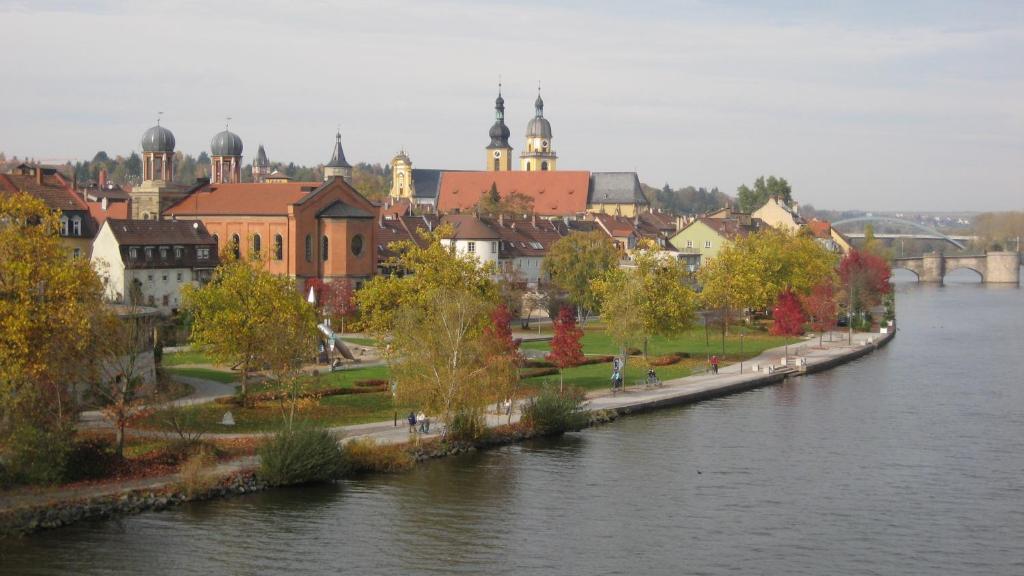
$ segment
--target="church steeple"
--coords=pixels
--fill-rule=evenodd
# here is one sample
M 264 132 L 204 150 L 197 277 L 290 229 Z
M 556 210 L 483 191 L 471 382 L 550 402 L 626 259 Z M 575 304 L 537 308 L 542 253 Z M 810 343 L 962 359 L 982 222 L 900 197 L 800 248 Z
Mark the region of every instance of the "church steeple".
M 538 93 L 535 102 L 535 116 L 528 123 L 526 133 L 526 143 L 524 151 L 520 156 L 521 170 L 526 171 L 544 171 L 555 170 L 557 158 L 551 143 L 552 133 L 550 122 L 543 115 L 544 102 L 540 93 L 540 86 L 538 83 Z
M 324 167 L 324 181 L 328 180 L 333 177 L 342 177 L 346 182 L 351 183 L 352 167 L 347 161 L 345 157 L 341 142 L 340 129 L 336 134 L 336 142 L 332 154 L 332 158 Z
M 499 81 L 498 90 L 498 95 L 495 101 L 495 121 L 489 131 L 490 143 L 487 147 L 487 171 L 511 171 L 511 153 L 512 149 L 508 141 L 510 131 L 504 121 L 505 108 L 501 90 L 501 84 Z

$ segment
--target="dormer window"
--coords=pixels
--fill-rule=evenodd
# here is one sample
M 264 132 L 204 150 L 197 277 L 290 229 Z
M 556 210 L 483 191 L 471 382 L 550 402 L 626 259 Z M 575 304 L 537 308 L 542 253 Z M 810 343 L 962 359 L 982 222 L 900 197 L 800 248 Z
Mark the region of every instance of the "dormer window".
M 153 248 L 151 247 L 145 247 L 145 256 L 146 260 L 152 260 L 153 258 Z
M 175 259 L 178 260 L 182 259 L 184 251 L 184 248 L 180 246 L 176 246 L 175 245 L 174 250 Z
M 161 247 L 159 248 L 160 256 L 161 260 L 167 260 L 169 252 L 169 249 L 166 247 Z
M 71 236 L 82 236 L 82 219 L 78 216 L 74 216 L 71 220 Z
M 60 220 L 60 236 L 68 236 L 68 229 L 69 221 L 66 216 L 62 216 Z
M 131 260 L 136 260 L 138 257 L 138 249 L 135 247 L 130 247 L 129 250 L 129 256 Z
M 196 247 L 196 254 L 197 260 L 205 260 L 209 259 L 210 251 L 210 247 Z

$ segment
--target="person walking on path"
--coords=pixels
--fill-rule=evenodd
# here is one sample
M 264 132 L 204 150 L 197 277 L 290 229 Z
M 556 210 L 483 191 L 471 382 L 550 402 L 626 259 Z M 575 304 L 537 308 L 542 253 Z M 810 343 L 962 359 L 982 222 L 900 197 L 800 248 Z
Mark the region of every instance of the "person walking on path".
M 409 427 L 409 434 L 415 433 L 416 429 L 415 427 L 417 420 L 415 412 L 410 412 L 407 418 L 408 423 Z
M 419 432 L 426 433 L 425 422 L 426 424 L 426 417 L 423 411 L 421 409 L 416 416 L 416 419 L 419 424 Z
M 712 373 L 717 375 L 719 367 L 719 359 L 717 355 L 713 355 L 711 358 L 711 365 Z

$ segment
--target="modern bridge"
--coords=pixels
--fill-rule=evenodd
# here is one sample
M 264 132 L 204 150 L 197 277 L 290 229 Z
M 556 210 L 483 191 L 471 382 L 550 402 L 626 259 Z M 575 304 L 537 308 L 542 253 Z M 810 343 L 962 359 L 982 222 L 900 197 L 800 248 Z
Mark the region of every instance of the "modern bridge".
M 841 220 L 833 223 L 833 228 L 846 224 L 862 222 L 869 223 L 873 222 L 894 224 L 913 228 L 919 232 L 908 234 L 875 233 L 874 237 L 880 239 L 915 239 L 942 240 L 948 242 L 961 250 L 965 250 L 967 246 L 963 243 L 974 239 L 974 236 L 959 235 L 955 236 L 947 235 L 927 226 L 914 222 L 897 218 L 880 216 L 865 216 Z M 865 238 L 863 233 L 844 233 L 845 236 L 852 238 Z

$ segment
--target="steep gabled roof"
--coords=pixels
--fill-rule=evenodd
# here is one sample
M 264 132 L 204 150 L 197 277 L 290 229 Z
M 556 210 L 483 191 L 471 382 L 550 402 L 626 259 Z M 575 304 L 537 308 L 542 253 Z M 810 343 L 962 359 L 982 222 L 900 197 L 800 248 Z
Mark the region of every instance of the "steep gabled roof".
M 443 216 L 441 220 L 442 224 L 450 224 L 454 229 L 454 239 L 463 240 L 496 240 L 500 238 L 499 233 L 490 226 L 487 222 L 473 214 L 452 214 Z
M 317 215 L 318 218 L 373 218 L 372 214 L 360 208 L 345 203 L 340 201 L 336 201 L 326 208 L 320 211 Z
M 24 192 L 43 201 L 50 210 L 81 211 L 88 212 L 88 207 L 83 199 L 73 192 L 71 188 L 55 169 L 20 166 L 14 172 L 7 174 L 0 174 L 0 191 L 5 191 L 12 194 L 20 192 Z M 37 176 L 33 173 L 37 169 L 42 170 L 42 183 L 37 182 Z
M 590 175 L 588 202 L 591 204 L 637 204 L 646 205 L 648 202 L 642 191 L 638 176 L 635 172 L 595 172 Z

